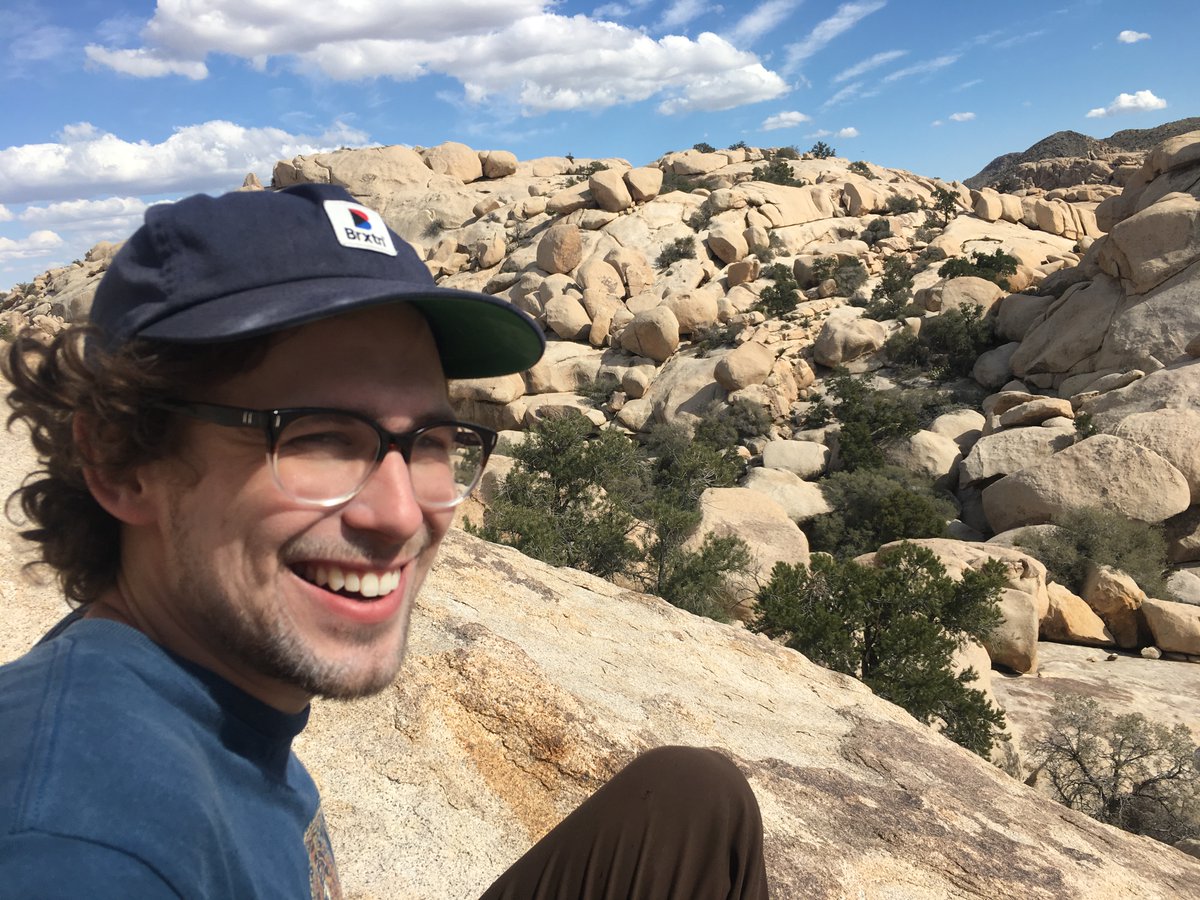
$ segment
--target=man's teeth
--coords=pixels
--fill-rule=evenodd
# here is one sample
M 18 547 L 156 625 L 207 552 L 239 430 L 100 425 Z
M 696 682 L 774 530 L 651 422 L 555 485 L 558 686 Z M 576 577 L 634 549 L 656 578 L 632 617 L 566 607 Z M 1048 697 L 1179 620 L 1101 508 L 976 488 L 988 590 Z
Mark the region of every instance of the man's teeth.
M 322 564 L 314 566 L 306 566 L 303 572 L 305 578 L 319 586 L 326 587 L 333 591 L 358 594 L 367 599 L 371 599 L 389 594 L 398 588 L 400 580 L 400 573 L 396 571 L 364 572 L 344 569 L 335 565 Z

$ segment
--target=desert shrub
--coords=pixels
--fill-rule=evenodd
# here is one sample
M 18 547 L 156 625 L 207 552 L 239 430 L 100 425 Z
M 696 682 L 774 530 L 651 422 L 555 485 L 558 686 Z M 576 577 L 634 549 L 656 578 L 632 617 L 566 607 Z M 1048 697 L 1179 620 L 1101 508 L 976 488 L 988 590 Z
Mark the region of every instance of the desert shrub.
M 772 317 L 779 317 L 794 310 L 799 302 L 799 286 L 790 267 L 780 264 L 772 264 L 761 274 L 774 282 L 761 290 L 756 308 Z
M 737 150 L 739 149 L 746 150 L 750 149 L 745 140 L 739 140 L 729 145 L 728 150 Z
M 973 251 L 970 259 L 959 257 L 948 259 L 937 272 L 943 278 L 950 279 L 958 277 L 973 276 L 991 281 L 1007 291 L 1011 288 L 1006 276 L 1015 274 L 1018 263 L 1017 259 L 997 248 L 991 255 L 978 251 Z
M 878 695 L 899 705 L 925 724 L 941 721 L 945 735 L 982 756 L 989 754 L 1004 716 L 981 691 L 969 685 L 978 678 L 973 669 L 956 676 L 950 666 L 954 652 L 965 639 L 983 639 L 1000 620 L 997 602 L 1004 581 L 1003 566 L 991 561 L 979 571 L 966 570 L 960 582 L 951 579 L 933 552 L 910 544 L 902 544 L 883 555 L 873 567 L 823 556 L 814 557 L 809 568 L 778 563 L 758 600 L 758 615 L 751 628 L 781 641 L 818 664 L 862 680 Z
M 874 179 L 875 177 L 866 162 L 861 160 L 852 162 L 848 165 L 848 170 L 869 179 Z
M 836 296 L 850 296 L 865 283 L 868 277 L 865 267 L 861 261 L 855 258 L 847 260 L 843 260 L 835 256 L 828 256 L 817 259 L 812 266 L 813 277 L 819 284 L 831 278 L 836 282 Z
M 919 201 L 915 198 L 896 194 L 888 197 L 886 203 L 889 213 L 897 215 L 914 212 L 921 208 Z
M 913 298 L 912 288 L 915 271 L 903 256 L 894 255 L 885 258 L 880 283 L 873 289 L 870 302 L 866 306 L 864 314 L 871 319 L 884 320 L 898 318 L 906 314 Z
M 1081 411 L 1076 413 L 1074 420 L 1074 428 L 1077 442 L 1095 435 L 1099 432 L 1091 413 Z
M 714 403 L 697 424 L 694 436 L 695 440 L 707 443 L 721 450 L 727 450 L 744 441 L 769 434 L 772 424 L 770 414 L 759 404 L 745 397 L 740 397 L 727 403 Z
M 690 193 L 696 186 L 695 178 L 679 175 L 669 168 L 664 170 L 663 181 L 659 191 L 660 196 L 676 191 L 684 193 Z
M 509 544 L 525 554 L 561 566 L 571 566 L 607 578 L 628 568 L 639 554 L 629 535 L 635 524 L 628 499 L 639 493 L 637 456 L 633 444 L 619 431 L 603 431 L 592 437 L 593 424 L 580 415 L 544 420 L 525 442 L 512 450 L 516 463 L 485 514 L 484 524 L 473 532 L 488 540 Z
M 809 149 L 809 154 L 817 159 L 826 159 L 836 156 L 836 150 L 825 142 L 819 140 Z
M 706 203 L 700 205 L 697 209 L 693 211 L 686 221 L 689 227 L 698 232 L 707 228 L 711 221 L 713 214 L 712 210 Z
M 958 215 L 961 209 L 958 194 L 941 186 L 933 188 L 932 207 L 926 210 L 926 226 L 934 228 L 942 228 L 948 225 L 949 221 Z
M 808 185 L 805 180 L 796 178 L 790 165 L 785 159 L 775 158 L 768 162 L 763 166 L 756 166 L 752 171 L 751 179 L 755 181 L 767 182 L 786 186 L 801 187 Z
M 900 390 L 882 391 L 873 390 L 863 381 L 844 374 L 836 374 L 826 379 L 827 403 L 841 425 L 838 437 L 838 457 L 840 469 L 851 471 L 864 468 L 878 468 L 884 464 L 882 446 L 891 440 L 908 436 L 919 430 L 922 415 L 921 404 Z
M 1148 720 L 1140 713 L 1114 715 L 1102 709 L 1095 699 L 1069 695 L 1056 699 L 1046 731 L 1027 742 L 1030 762 L 1038 767 L 1038 780 L 1046 779 L 1059 802 L 1107 824 L 1169 843 L 1200 836 L 1200 772 L 1196 745 L 1187 726 L 1180 722 L 1171 727 Z
M 718 323 L 705 328 L 693 336 L 694 345 L 704 352 L 708 352 L 724 347 L 734 346 L 737 334 L 741 331 L 742 326 L 737 324 L 722 324 Z
M 771 154 L 771 158 L 776 159 L 793 160 L 801 158 L 796 146 L 782 146 L 774 149 Z
M 735 485 L 745 466 L 731 449 L 715 446 L 712 440 L 738 434 L 739 414 L 711 410 L 702 418 L 695 435 L 680 426 L 658 426 L 650 435 L 647 455 L 619 431 L 605 429 L 594 435 L 591 423 L 578 415 L 542 421 L 525 442 L 511 450 L 516 463 L 484 514 L 483 526 L 466 525 L 468 531 L 490 540 L 504 543 L 552 564 L 583 569 L 603 577 L 633 580 L 682 608 L 726 620 L 735 598 L 727 597 L 725 576 L 748 566 L 748 549 L 737 536 L 705 541 L 699 550 L 689 552 L 681 546 L 699 522 L 698 499 L 705 488 Z M 629 537 L 636 529 L 645 535 L 641 548 Z
M 656 261 L 657 267 L 661 269 L 667 268 L 674 263 L 686 259 L 696 259 L 695 239 L 690 236 L 682 236 L 664 246 Z
M 596 407 L 600 407 L 609 401 L 613 392 L 619 388 L 620 384 L 617 378 L 610 374 L 606 373 L 594 378 L 590 379 L 576 387 L 575 392 Z
M 715 152 L 715 147 L 707 142 L 698 142 L 693 145 L 692 149 L 702 153 L 711 153 Z
M 889 220 L 885 218 L 876 218 L 870 222 L 860 235 L 860 239 L 870 245 L 874 244 L 878 241 L 892 236 L 891 224 Z
M 981 308 L 976 305 L 964 308 L 947 310 L 935 317 L 926 318 L 922 323 L 919 336 L 905 330 L 890 338 L 886 346 L 890 358 L 896 366 L 918 369 L 935 378 L 942 380 L 969 376 L 979 355 L 994 345 L 995 337 L 992 321 L 983 317 Z
M 835 472 L 819 483 L 825 498 L 834 511 L 814 518 L 806 528 L 812 550 L 827 552 L 841 558 L 852 558 L 875 550 L 887 543 L 908 538 L 932 538 L 945 536 L 947 521 L 954 518 L 957 510 L 947 497 L 937 494 L 929 483 L 899 467 L 885 466 L 880 468 Z
M 1126 572 L 1149 596 L 1170 599 L 1174 596 L 1167 586 L 1164 575 L 1167 568 L 1166 542 L 1160 527 L 1133 520 L 1117 512 L 1101 508 L 1082 508 L 1068 511 L 1055 519 L 1056 531 L 1043 534 L 1032 534 L 1019 541 L 1024 549 L 1047 566 L 1050 577 L 1077 593 L 1082 589 L 1089 563 L 1108 566 Z

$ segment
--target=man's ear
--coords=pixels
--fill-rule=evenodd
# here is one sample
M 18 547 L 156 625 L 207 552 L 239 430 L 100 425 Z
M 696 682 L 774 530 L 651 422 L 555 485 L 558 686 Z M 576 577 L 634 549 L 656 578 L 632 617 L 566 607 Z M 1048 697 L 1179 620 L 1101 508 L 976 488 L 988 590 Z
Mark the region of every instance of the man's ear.
M 150 525 L 157 517 L 155 506 L 146 488 L 144 468 L 138 467 L 122 473 L 117 473 L 87 462 L 95 458 L 92 450 L 93 422 L 90 417 L 76 413 L 72 423 L 73 438 L 83 460 L 82 474 L 89 491 L 98 504 L 118 521 L 128 525 Z

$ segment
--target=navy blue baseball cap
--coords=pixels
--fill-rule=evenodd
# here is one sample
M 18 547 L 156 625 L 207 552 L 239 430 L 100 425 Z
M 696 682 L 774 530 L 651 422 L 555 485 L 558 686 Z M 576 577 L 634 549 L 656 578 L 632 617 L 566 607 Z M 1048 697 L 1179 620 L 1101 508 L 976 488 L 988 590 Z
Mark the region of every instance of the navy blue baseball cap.
M 505 300 L 480 293 L 439 287 L 413 248 L 387 227 L 379 213 L 361 204 L 340 186 L 304 183 L 279 191 L 241 191 L 217 197 L 198 195 L 148 208 L 143 224 L 114 257 L 97 290 L 89 316 L 109 350 L 136 339 L 180 343 L 221 342 L 262 335 L 365 307 L 400 302 L 414 306 L 428 320 L 448 378 L 486 377 L 523 371 L 537 362 L 546 347 L 542 330 L 531 317 Z

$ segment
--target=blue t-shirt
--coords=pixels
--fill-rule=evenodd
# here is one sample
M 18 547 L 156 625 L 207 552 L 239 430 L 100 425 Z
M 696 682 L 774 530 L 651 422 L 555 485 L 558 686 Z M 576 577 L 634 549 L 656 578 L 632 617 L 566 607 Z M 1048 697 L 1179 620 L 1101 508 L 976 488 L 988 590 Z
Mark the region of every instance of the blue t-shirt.
M 210 672 L 173 655 L 136 630 L 110 620 L 79 620 L 0 671 L 0 895 L 25 898 L 336 898 L 340 892 L 315 785 L 290 747 L 307 720 L 307 710 L 290 716 L 264 704 Z

